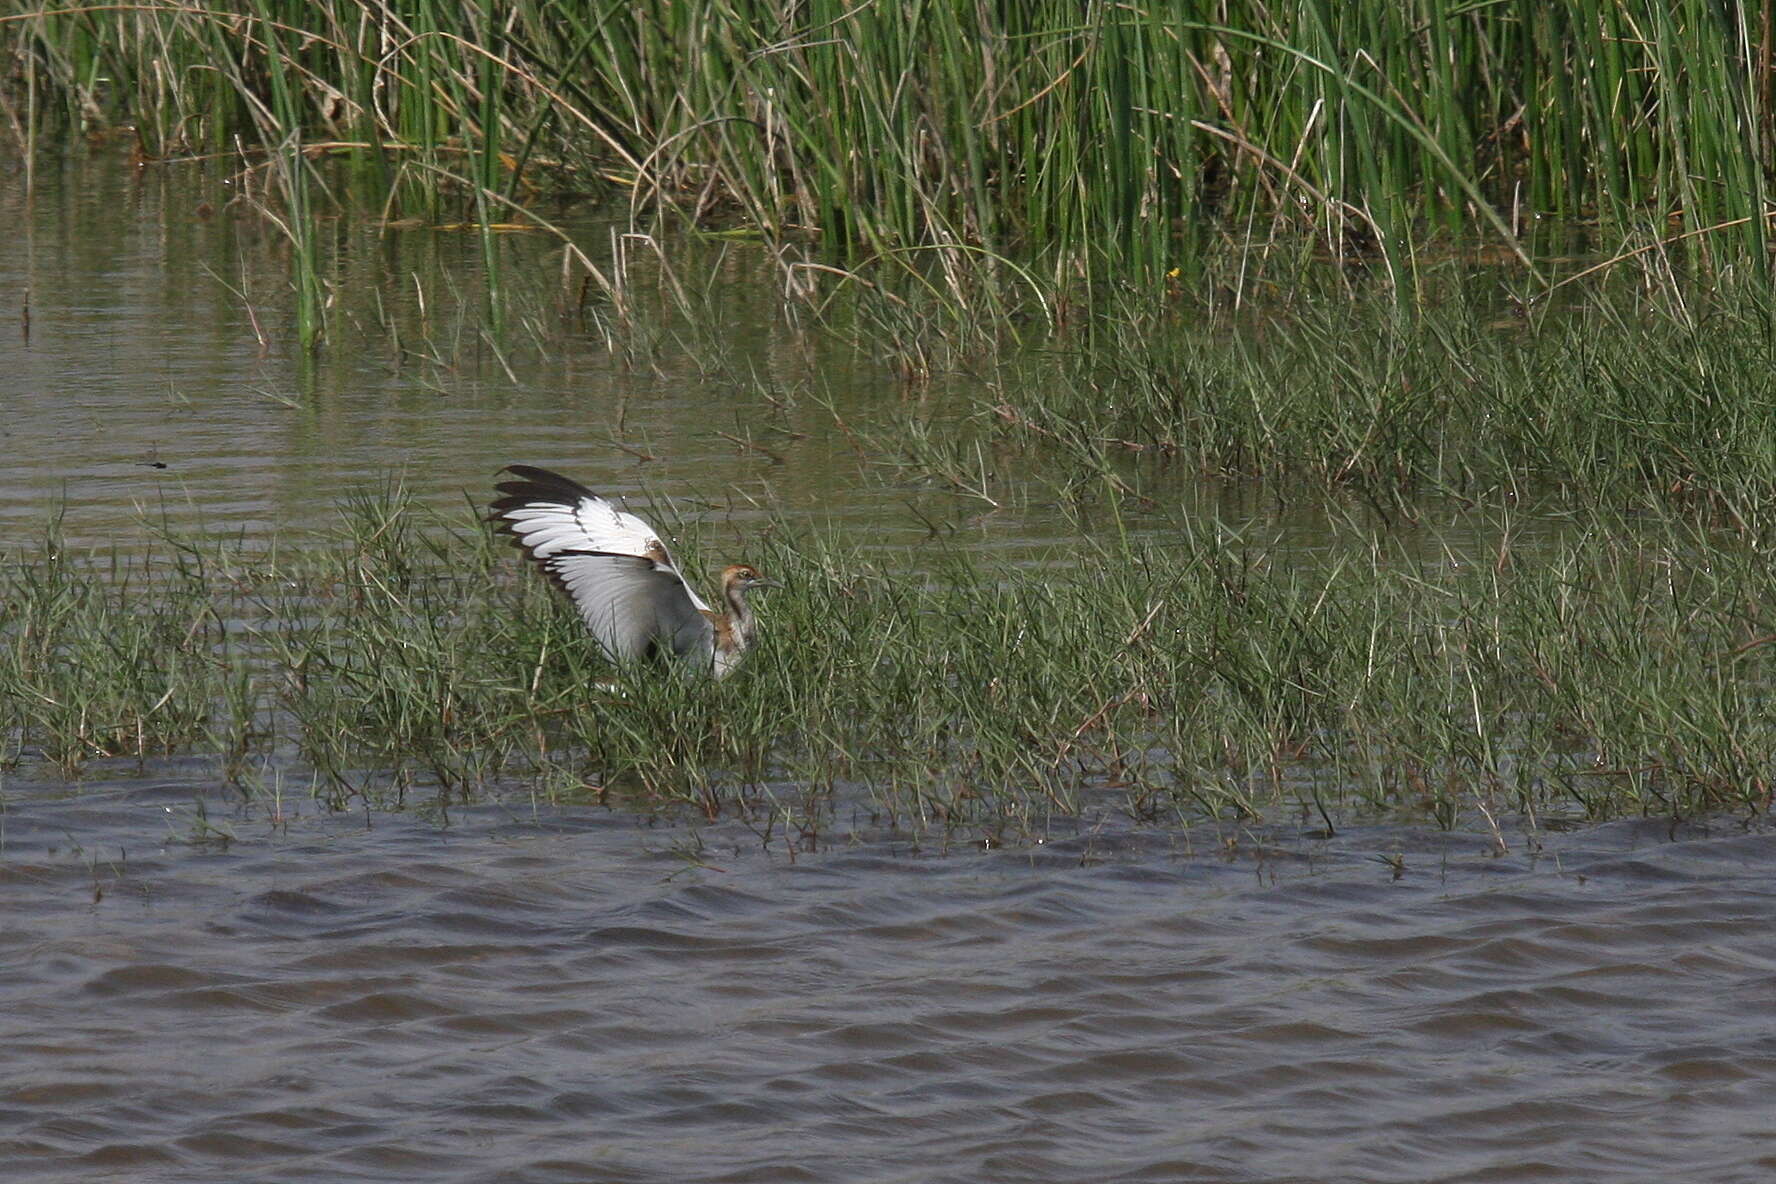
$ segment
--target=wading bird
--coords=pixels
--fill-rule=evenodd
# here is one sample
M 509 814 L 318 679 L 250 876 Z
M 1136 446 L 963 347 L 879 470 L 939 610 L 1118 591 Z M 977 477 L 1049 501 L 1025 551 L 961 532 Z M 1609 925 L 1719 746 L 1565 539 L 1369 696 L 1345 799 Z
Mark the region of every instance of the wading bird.
M 608 656 L 617 662 L 674 657 L 721 678 L 733 670 L 755 637 L 755 619 L 746 597 L 753 588 L 780 586 L 746 564 L 732 564 L 722 571 L 721 594 L 726 611 L 713 610 L 693 591 L 657 534 L 641 518 L 621 510 L 573 480 L 547 470 L 513 464 L 504 470 L 519 479 L 496 483 L 500 497 L 492 503 L 493 518 L 563 588 Z

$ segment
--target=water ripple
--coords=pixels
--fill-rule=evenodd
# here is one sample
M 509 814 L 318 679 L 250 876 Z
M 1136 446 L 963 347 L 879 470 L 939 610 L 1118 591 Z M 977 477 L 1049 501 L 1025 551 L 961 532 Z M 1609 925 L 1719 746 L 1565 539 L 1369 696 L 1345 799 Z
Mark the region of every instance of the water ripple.
M 889 847 L 787 861 L 738 853 L 719 870 L 691 869 L 636 842 L 634 829 L 568 813 L 527 829 L 471 813 L 450 832 L 392 817 L 372 831 L 242 837 L 225 852 L 167 844 L 109 860 L 54 840 L 76 812 L 95 835 L 127 834 L 141 796 L 98 788 L 76 807 L 52 794 L 10 801 L 0 874 L 10 905 L 0 980 L 0 1179 L 479 1180 L 1349 1180 L 1758 1179 L 1776 1168 L 1768 1095 L 1776 1080 L 1776 1043 L 1757 1004 L 1776 983 L 1769 835 L 1624 825 L 1543 839 L 1558 852 L 1493 858 L 1484 838 L 1375 832 L 1368 849 L 1408 853 L 1400 880 L 1351 834 L 1279 863 L 1280 836 L 1230 859 L 1216 842 L 1124 842 L 1097 864 L 1021 851 L 909 857 Z

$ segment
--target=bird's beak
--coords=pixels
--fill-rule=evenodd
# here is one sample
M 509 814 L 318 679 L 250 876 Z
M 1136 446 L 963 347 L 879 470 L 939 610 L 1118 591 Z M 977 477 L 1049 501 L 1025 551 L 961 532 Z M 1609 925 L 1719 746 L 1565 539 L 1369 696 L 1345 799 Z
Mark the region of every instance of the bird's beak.
M 759 588 L 782 588 L 784 585 L 779 581 L 773 579 L 763 578 L 759 578 L 748 582 L 750 587 Z

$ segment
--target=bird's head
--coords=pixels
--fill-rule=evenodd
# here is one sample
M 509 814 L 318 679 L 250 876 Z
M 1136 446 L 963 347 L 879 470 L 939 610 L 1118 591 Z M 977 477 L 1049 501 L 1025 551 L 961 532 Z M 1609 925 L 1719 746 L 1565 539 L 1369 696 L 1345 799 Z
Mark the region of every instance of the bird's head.
M 748 564 L 733 564 L 724 569 L 722 575 L 723 590 L 744 593 L 756 588 L 776 588 L 782 586 L 779 582 L 765 577 L 755 568 Z

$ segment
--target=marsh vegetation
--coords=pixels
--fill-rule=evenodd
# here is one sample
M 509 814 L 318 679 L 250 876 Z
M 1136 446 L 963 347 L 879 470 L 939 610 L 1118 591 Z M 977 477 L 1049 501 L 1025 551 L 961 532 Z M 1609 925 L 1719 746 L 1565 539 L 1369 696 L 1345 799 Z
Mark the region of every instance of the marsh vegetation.
M 1228 284 L 1242 301 L 1293 281 L 1305 261 L 1359 264 L 1390 288 L 1415 297 L 1425 270 L 1453 256 L 1511 261 L 1533 296 L 1606 258 L 1664 282 L 1689 269 L 1763 268 L 1771 149 L 1772 28 L 1745 5 L 1579 3 L 1526 14 L 1508 5 L 1219 3 L 1168 10 L 1117 5 L 877 6 L 760 0 L 696 7 L 665 3 L 579 5 L 257 0 L 244 6 L 144 5 L 43 8 L 0 17 L 0 101 L 25 160 L 72 135 L 126 127 L 145 166 L 216 162 L 241 173 L 240 202 L 277 226 L 288 242 L 297 335 L 310 346 L 323 338 L 332 218 L 475 223 L 491 258 L 497 229 L 522 225 L 561 237 L 566 272 L 620 301 L 621 281 L 554 225 L 550 199 L 566 194 L 606 199 L 625 210 L 631 234 L 735 230 L 775 251 L 784 296 L 823 309 L 837 290 L 934 297 L 954 324 L 991 325 L 1016 312 L 1065 321 L 1115 289 L 1157 294 L 1167 276 L 1195 294 Z
M 301 780 L 334 806 L 398 806 L 412 788 L 453 798 L 511 791 L 738 814 L 807 838 L 829 831 L 835 819 L 1029 839 L 1090 804 L 1135 820 L 1306 817 L 1319 827 L 1392 812 L 1449 824 L 1481 814 L 1589 819 L 1642 811 L 1681 815 L 1765 807 L 1776 732 L 1768 707 L 1776 588 L 1766 546 L 1680 513 L 1583 511 L 1556 525 L 1506 510 L 1401 532 L 1359 510 L 1316 552 L 1277 554 L 1269 541 L 1186 520 L 1164 544 L 1131 544 L 1099 528 L 1075 551 L 1032 566 L 952 561 L 918 574 L 847 552 L 833 540 L 775 532 L 754 541 L 753 557 L 789 583 L 769 601 L 765 639 L 742 676 L 720 683 L 604 666 L 573 613 L 472 520 L 431 520 L 394 495 L 357 498 L 333 538 L 284 540 L 274 554 L 166 537 L 140 556 L 71 555 L 55 543 L 6 556 L 3 670 L 19 711 L 6 739 L 15 760 L 47 761 L 73 776 L 91 761 L 202 752 L 246 795 Z
M 1136 819 L 1300 816 L 1323 828 L 1379 812 L 1434 820 L 1764 810 L 1776 751 L 1770 718 L 1776 325 L 1766 248 L 1771 32 L 1731 5 L 1578 5 L 1524 17 L 1508 6 L 1215 4 L 1186 19 L 1115 5 L 958 6 L 382 4 L 47 8 L 0 18 L 0 103 L 27 168 L 78 133 L 127 136 L 142 167 L 215 169 L 233 183 L 229 216 L 266 228 L 289 284 L 251 311 L 255 332 L 306 357 L 382 339 L 391 364 L 447 369 L 470 352 L 511 360 L 588 340 L 643 372 L 668 348 L 723 379 L 734 403 L 783 405 L 782 376 L 733 365 L 720 334 L 736 251 L 772 291 L 778 323 L 840 341 L 903 387 L 868 415 L 830 414 L 865 479 L 981 507 L 1028 506 L 1073 525 L 1070 546 L 1001 561 L 931 546 L 897 557 L 787 518 L 748 539 L 749 557 L 789 585 L 767 605 L 765 642 L 743 676 L 718 685 L 602 666 L 567 609 L 475 517 L 416 506 L 398 486 L 348 492 L 333 532 L 228 540 L 145 524 L 139 546 L 10 540 L 0 561 L 0 685 L 9 689 L 4 758 L 76 776 L 94 763 L 201 754 L 247 796 L 299 782 L 336 807 L 516 792 L 740 815 L 796 841 L 829 833 L 839 820 L 1027 839 L 1091 806 Z M 471 290 L 420 291 L 415 315 L 381 293 L 415 285 L 354 236 L 468 231 L 483 253 Z M 1182 490 L 1209 485 L 1325 516 L 1316 544 L 1284 546 L 1265 524 L 1185 511 Z M 736 428 L 729 439 L 772 460 L 772 442 Z M 602 240 L 582 234 L 582 208 L 601 211 Z M 819 407 L 818 373 L 793 398 Z

